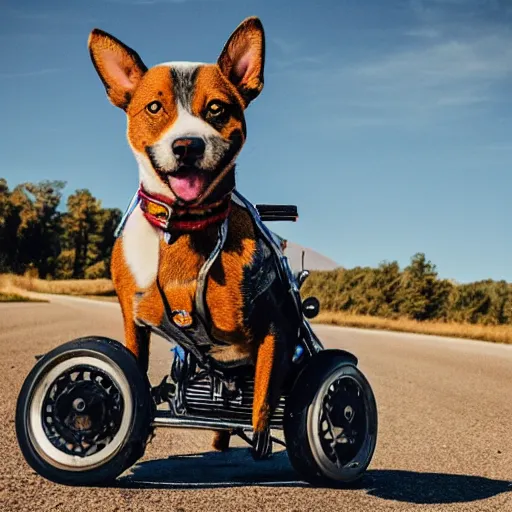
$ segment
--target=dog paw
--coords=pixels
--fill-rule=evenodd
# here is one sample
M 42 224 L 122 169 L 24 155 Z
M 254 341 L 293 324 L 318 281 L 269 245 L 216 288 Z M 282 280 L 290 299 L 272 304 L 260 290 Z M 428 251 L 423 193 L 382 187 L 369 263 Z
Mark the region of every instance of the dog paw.
M 212 446 L 215 450 L 223 452 L 229 450 L 229 446 L 231 434 L 227 431 L 217 431 L 214 435 Z

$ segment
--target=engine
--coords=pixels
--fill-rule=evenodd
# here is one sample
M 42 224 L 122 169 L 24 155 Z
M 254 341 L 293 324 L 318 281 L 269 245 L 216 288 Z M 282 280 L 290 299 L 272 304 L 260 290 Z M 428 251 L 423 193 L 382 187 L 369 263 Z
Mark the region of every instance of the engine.
M 254 392 L 254 380 L 252 375 L 239 376 L 230 380 L 223 380 L 202 370 L 188 380 L 184 392 L 184 400 L 187 413 L 199 416 L 220 418 L 231 421 L 236 421 L 251 424 Z M 282 428 L 283 417 L 286 400 L 286 396 L 282 395 L 270 423 L 271 428 Z

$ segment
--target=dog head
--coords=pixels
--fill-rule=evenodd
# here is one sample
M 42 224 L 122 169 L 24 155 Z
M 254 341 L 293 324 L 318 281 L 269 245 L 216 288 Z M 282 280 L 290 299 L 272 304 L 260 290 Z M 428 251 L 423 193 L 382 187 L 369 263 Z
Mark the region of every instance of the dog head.
M 114 37 L 98 29 L 91 31 L 88 43 L 91 58 L 112 103 L 126 112 L 128 121 L 128 140 L 139 164 L 141 184 L 150 192 L 163 196 L 179 206 L 189 208 L 216 203 L 234 188 L 234 174 L 235 160 L 245 142 L 246 134 L 244 111 L 250 103 L 262 91 L 265 50 L 264 31 L 259 18 L 251 17 L 242 22 L 230 37 L 215 64 L 172 62 L 161 64 L 148 69 L 136 52 Z

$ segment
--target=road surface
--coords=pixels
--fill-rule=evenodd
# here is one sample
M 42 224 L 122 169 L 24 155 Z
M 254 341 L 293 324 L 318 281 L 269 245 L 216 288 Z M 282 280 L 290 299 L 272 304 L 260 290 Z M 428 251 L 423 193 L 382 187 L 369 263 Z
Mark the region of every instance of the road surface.
M 28 467 L 18 450 L 14 428 L 15 401 L 23 380 L 35 362 L 34 356 L 73 338 L 94 333 L 122 340 L 122 322 L 118 304 L 60 297 L 49 303 L 0 304 L 0 430 L 0 511 L 7 511 L 168 511 L 206 510 L 223 512 L 252 510 L 271 511 L 401 511 L 432 510 L 439 511 L 512 512 L 512 347 L 480 342 L 322 326 L 314 327 L 327 347 L 338 347 L 352 351 L 359 357 L 360 367 L 370 380 L 378 403 L 380 428 L 375 457 L 358 489 L 342 490 L 313 488 L 299 480 L 282 450 L 269 461 L 254 463 L 242 441 L 236 443 L 229 454 L 219 454 L 210 450 L 211 433 L 202 431 L 160 429 L 140 462 L 120 478 L 116 486 L 109 488 L 74 488 L 56 485 L 41 478 Z M 150 364 L 150 378 L 155 383 L 162 378 L 170 362 L 169 345 L 159 338 L 154 338 Z

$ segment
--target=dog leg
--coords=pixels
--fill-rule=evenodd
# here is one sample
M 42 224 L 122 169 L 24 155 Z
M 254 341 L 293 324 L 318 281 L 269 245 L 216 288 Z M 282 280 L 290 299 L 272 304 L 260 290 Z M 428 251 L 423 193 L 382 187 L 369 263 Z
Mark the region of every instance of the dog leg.
M 287 372 L 285 365 L 286 347 L 284 342 L 271 330 L 264 338 L 258 347 L 256 363 L 252 421 L 254 432 L 259 433 L 263 432 L 268 426 L 270 418 L 280 398 L 281 387 Z
M 212 446 L 215 450 L 220 451 L 225 451 L 229 450 L 229 446 L 231 434 L 229 431 L 223 430 L 215 431 L 213 439 Z
M 132 352 L 140 364 L 141 369 L 145 374 L 148 370 L 149 362 L 150 329 L 146 327 L 135 324 L 134 309 L 134 294 L 131 289 L 132 293 L 119 294 L 119 298 L 124 324 L 125 344 L 126 348 Z
M 135 303 L 137 292 L 137 285 L 133 276 L 129 268 L 126 263 L 123 252 L 122 238 L 118 238 L 113 246 L 111 269 L 112 279 L 119 301 L 123 318 L 124 325 L 125 343 L 126 348 L 132 352 L 139 362 L 142 371 L 147 372 L 149 361 L 149 350 L 150 332 L 148 328 L 135 324 Z
M 137 325 L 134 320 L 133 297 L 132 300 L 120 301 L 124 322 L 125 344 L 126 348 L 132 352 L 138 361 L 142 371 L 145 373 L 148 371 L 149 363 L 150 330 L 146 327 Z
M 134 322 L 127 322 L 125 325 L 125 340 L 126 346 L 136 357 L 143 372 L 147 373 L 149 366 L 150 329 L 146 327 L 136 325 Z

